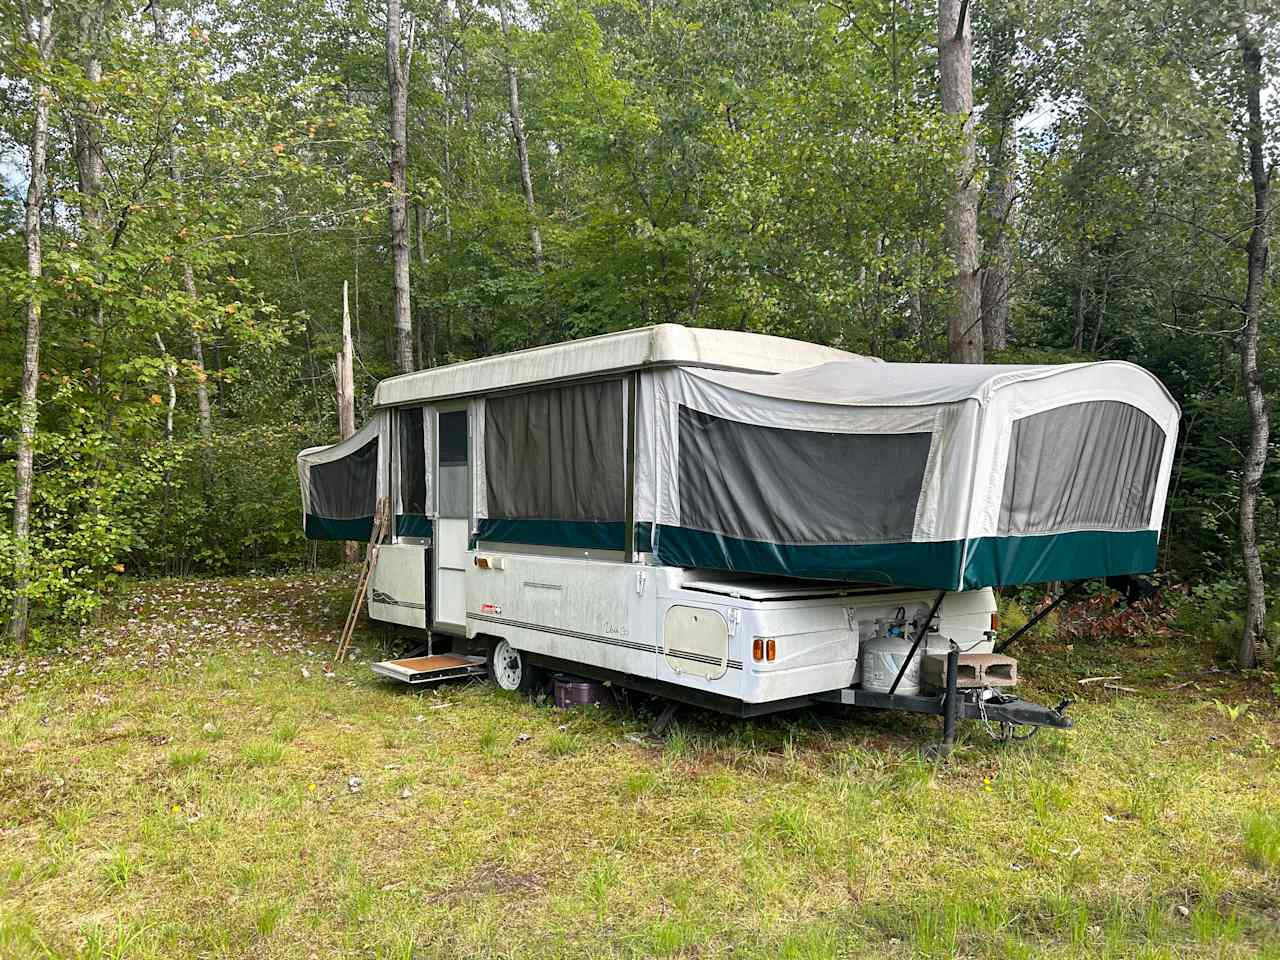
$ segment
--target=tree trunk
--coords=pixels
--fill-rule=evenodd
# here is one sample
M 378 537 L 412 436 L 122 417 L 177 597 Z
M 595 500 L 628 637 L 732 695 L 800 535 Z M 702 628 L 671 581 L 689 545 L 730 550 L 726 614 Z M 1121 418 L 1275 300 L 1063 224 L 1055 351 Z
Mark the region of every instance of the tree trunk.
M 176 388 L 177 366 L 168 355 L 167 347 L 161 335 L 157 332 L 154 337 L 163 363 L 166 375 L 168 397 L 164 435 L 166 444 L 170 444 L 173 440 L 174 428 L 174 412 L 176 407 L 177 395 Z
M 102 220 L 99 202 L 103 173 L 103 162 L 101 142 L 101 119 L 99 107 L 93 99 L 85 98 L 77 102 L 73 125 L 75 144 L 75 155 L 82 215 L 86 225 L 95 230 L 100 228 Z M 89 5 L 78 16 L 79 42 L 84 51 L 81 63 L 86 86 L 93 98 L 102 79 L 102 64 L 97 52 L 103 12 Z
M 938 15 L 940 80 L 943 112 L 962 118 L 962 152 L 946 214 L 946 237 L 955 262 L 954 301 L 948 325 L 949 358 L 953 362 L 978 363 L 983 362 L 983 341 L 977 224 L 976 146 L 972 86 L 972 38 L 967 0 L 939 0 Z
M 204 360 L 203 347 L 199 332 L 193 322 L 191 334 L 193 359 L 195 364 L 196 389 L 200 432 L 203 439 L 208 440 L 212 434 L 211 411 Z M 193 305 L 198 297 L 192 268 L 189 262 L 183 261 L 184 288 Z
M 1243 28 L 1237 36 L 1244 66 L 1244 89 L 1248 118 L 1246 134 L 1253 199 L 1251 230 L 1247 246 L 1247 286 L 1243 308 L 1246 320 L 1241 343 L 1242 380 L 1251 419 L 1250 444 L 1245 458 L 1240 497 L 1240 537 L 1247 584 L 1247 604 L 1238 657 L 1242 670 L 1255 666 L 1260 653 L 1270 659 L 1272 651 L 1266 641 L 1266 611 L 1265 580 L 1257 541 L 1256 508 L 1267 455 L 1269 415 L 1258 369 L 1259 320 L 1262 311 L 1269 246 L 1270 193 L 1273 170 L 1266 169 L 1261 101 L 1263 56 L 1257 37 Z
M 990 205 L 995 224 L 992 248 L 988 264 L 981 272 L 981 309 L 984 346 L 984 351 L 999 351 L 1008 348 L 1009 320 L 1009 295 L 1012 248 L 1010 223 L 1013 213 L 1016 185 L 1012 161 L 1006 153 L 994 170 L 987 192 L 987 201 Z
M 509 91 L 509 109 L 510 123 L 517 150 L 522 185 L 530 221 L 529 230 L 535 268 L 540 272 L 543 266 L 543 251 L 540 230 L 535 218 L 536 206 L 530 172 L 527 144 L 519 103 L 519 91 L 516 65 L 507 57 L 506 68 Z M 504 37 L 509 37 L 509 26 L 506 9 L 506 1 L 499 2 L 500 24 Z
M 1101 339 L 1101 334 L 1104 326 L 1109 294 L 1109 289 L 1112 276 L 1111 264 L 1107 263 L 1098 308 L 1098 314 L 1090 344 L 1090 353 L 1096 353 Z
M 407 50 L 401 60 L 401 0 L 388 0 L 387 9 L 386 58 L 390 99 L 391 173 L 390 223 L 393 265 L 393 362 L 398 373 L 413 371 L 413 346 L 410 302 L 409 247 L 407 219 L 407 111 L 408 85 L 414 45 L 414 19 L 410 16 Z
M 340 440 L 344 440 L 355 434 L 353 357 L 354 351 L 351 329 L 351 318 L 348 295 L 348 282 L 344 280 L 343 284 L 342 317 L 342 347 L 337 356 L 336 383 L 338 424 Z
M 344 440 L 355 434 L 354 387 L 353 367 L 354 363 L 354 349 L 351 331 L 351 318 L 348 296 L 348 282 L 344 280 L 342 296 L 342 348 L 337 355 L 334 369 L 336 393 L 336 402 L 340 440 Z M 358 559 L 357 544 L 345 541 L 343 549 L 344 561 L 354 563 Z
M 202 439 L 209 440 L 212 434 L 211 411 L 205 367 L 203 347 L 199 332 L 194 322 L 191 326 L 192 355 L 195 366 L 196 389 L 199 427 Z M 167 44 L 167 32 L 162 9 L 159 0 L 151 0 L 150 6 L 155 39 L 159 45 Z M 183 282 L 185 292 L 190 299 L 193 311 L 198 297 L 193 270 L 189 262 L 182 257 Z M 169 172 L 176 186 L 181 186 L 182 179 L 178 161 L 176 144 L 170 135 L 168 147 Z
M 1075 310 L 1072 343 L 1072 349 L 1078 352 L 1083 350 L 1083 344 L 1085 327 L 1086 307 L 1088 297 L 1090 276 L 1088 272 L 1084 272 L 1081 276 L 1077 286 L 1075 298 Z
M 423 368 L 435 367 L 435 319 L 431 310 L 423 311 L 417 328 L 419 365 Z M 430 212 L 415 204 L 415 217 L 417 253 L 420 264 L 425 268 L 428 262 L 425 240 L 425 232 L 430 222 Z
M 41 292 L 39 288 L 42 276 L 41 215 L 44 200 L 51 91 L 42 78 L 34 84 L 34 108 L 30 152 L 30 166 L 26 197 L 24 232 L 27 273 L 30 286 L 27 303 L 15 472 L 15 497 L 13 531 L 17 551 L 14 581 L 14 599 L 10 629 L 13 640 L 25 647 L 29 623 L 29 598 L 27 594 L 31 566 L 30 520 L 33 491 L 33 458 L 37 421 L 37 400 L 41 330 Z M 28 38 L 35 47 L 42 76 L 52 57 L 52 3 L 44 0 L 36 22 L 25 24 Z
M 453 90 L 450 60 L 450 34 L 453 23 L 452 8 L 448 2 L 441 4 L 440 51 L 440 68 L 443 85 L 442 97 L 443 111 L 442 147 L 443 155 L 441 186 L 443 219 L 447 244 L 452 242 L 451 200 L 454 183 L 451 143 L 453 124 L 452 100 Z M 419 244 L 421 245 L 421 224 L 419 220 Z M 425 262 L 425 257 L 420 248 L 419 255 L 421 260 Z
M 104 214 L 100 197 L 104 167 L 102 151 L 101 111 L 95 99 L 102 79 L 102 64 L 98 51 L 104 11 L 90 4 L 80 11 L 76 19 L 77 41 L 82 51 L 81 64 L 87 95 L 76 100 L 72 126 L 82 231 L 90 249 L 104 243 Z M 102 399 L 107 334 L 102 301 L 95 293 L 90 300 L 91 325 L 98 343 L 99 355 L 95 374 L 98 397 Z M 102 284 L 103 278 L 100 272 L 96 278 Z

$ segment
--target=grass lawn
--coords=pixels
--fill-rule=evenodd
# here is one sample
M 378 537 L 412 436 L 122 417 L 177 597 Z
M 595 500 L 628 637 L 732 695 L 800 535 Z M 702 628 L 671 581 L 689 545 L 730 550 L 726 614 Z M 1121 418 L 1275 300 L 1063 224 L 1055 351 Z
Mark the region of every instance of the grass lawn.
M 420 691 L 374 679 L 365 663 L 346 664 L 330 679 L 321 670 L 346 613 L 351 574 L 145 584 L 63 655 L 0 660 L 0 957 L 772 957 L 1280 957 L 1280 705 L 1265 684 L 1210 671 L 1210 654 L 1186 639 L 1157 639 L 1154 646 L 1045 646 L 1019 651 L 1039 700 L 1083 691 L 1075 729 L 1001 747 L 973 723 L 949 763 L 922 762 L 918 748 L 937 736 L 937 721 L 871 712 L 809 712 L 738 722 L 687 709 L 661 744 L 643 742 L 649 707 L 566 712 L 502 694 L 481 682 Z M 356 639 L 362 660 L 407 638 L 367 626 Z M 1075 684 L 1076 679 L 1118 673 L 1133 693 Z

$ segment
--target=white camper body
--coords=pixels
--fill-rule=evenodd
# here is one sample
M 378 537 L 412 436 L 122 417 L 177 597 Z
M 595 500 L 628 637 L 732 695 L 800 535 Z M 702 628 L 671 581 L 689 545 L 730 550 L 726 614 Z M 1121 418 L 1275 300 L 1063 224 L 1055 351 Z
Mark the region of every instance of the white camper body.
M 601 676 L 654 680 L 702 695 L 688 698 L 738 714 L 758 713 L 820 693 L 848 687 L 856 681 L 861 637 L 875 636 L 878 621 L 891 622 L 901 607 L 909 619 L 922 621 L 935 595 L 929 591 L 859 590 L 805 582 L 737 577 L 716 572 L 574 557 L 546 557 L 481 547 L 475 554 L 481 562 L 467 580 L 467 618 L 470 637 L 501 637 L 539 662 L 571 671 L 594 666 Z M 946 639 L 954 639 L 965 651 L 990 652 L 994 599 L 990 589 L 947 595 L 937 633 L 930 635 L 930 650 L 946 651 Z M 772 643 L 772 657 L 753 658 L 755 639 Z
M 531 664 L 632 684 L 735 713 L 754 714 L 847 694 L 859 681 L 860 650 L 898 628 L 915 629 L 926 652 L 991 653 L 995 585 L 1146 571 L 1153 561 L 1173 453 L 1178 410 L 1156 379 L 1128 363 L 1001 367 L 891 364 L 812 344 L 753 334 L 660 325 L 401 375 L 378 385 L 373 418 L 349 441 L 300 453 L 299 472 L 308 537 L 363 540 L 378 501 L 388 499 L 395 522 L 370 580 L 369 616 L 453 638 L 455 648 L 495 648 Z

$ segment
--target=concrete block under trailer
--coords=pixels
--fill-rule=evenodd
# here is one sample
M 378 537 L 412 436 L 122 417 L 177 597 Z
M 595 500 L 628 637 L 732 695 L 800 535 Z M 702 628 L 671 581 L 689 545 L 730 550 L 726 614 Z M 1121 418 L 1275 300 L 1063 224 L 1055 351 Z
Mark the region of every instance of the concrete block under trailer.
M 991 589 L 947 593 L 935 611 L 939 591 L 894 589 L 759 577 L 577 557 L 542 556 L 482 545 L 469 552 L 464 570 L 466 628 L 436 630 L 451 640 L 453 656 L 417 657 L 374 664 L 376 673 L 412 684 L 485 672 L 503 689 L 532 692 L 547 670 L 585 676 L 740 717 L 751 717 L 825 702 L 942 715 L 947 745 L 954 736 L 954 720 L 968 716 L 1002 724 L 1071 726 L 1062 713 L 987 690 L 958 689 L 952 669 L 950 693 L 944 683 L 931 692 L 894 693 L 861 688 L 859 675 L 864 641 L 878 636 L 899 617 L 923 636 L 918 657 L 950 653 L 988 655 L 993 651 L 995 600 Z M 428 546 L 396 544 L 382 547 L 368 606 L 372 618 L 424 626 L 431 605 L 397 603 L 430 565 Z

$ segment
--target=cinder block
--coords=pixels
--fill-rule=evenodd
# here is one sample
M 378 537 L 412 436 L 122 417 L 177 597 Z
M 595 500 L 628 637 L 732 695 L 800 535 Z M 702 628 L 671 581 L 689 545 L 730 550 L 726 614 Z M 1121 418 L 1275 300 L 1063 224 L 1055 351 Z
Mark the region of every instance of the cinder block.
M 1011 687 L 1017 685 L 1017 662 L 1015 658 L 994 654 L 961 654 L 958 661 L 957 685 L 961 688 L 996 687 Z M 923 662 L 923 678 L 926 684 L 938 689 L 945 689 L 947 654 L 928 654 Z

